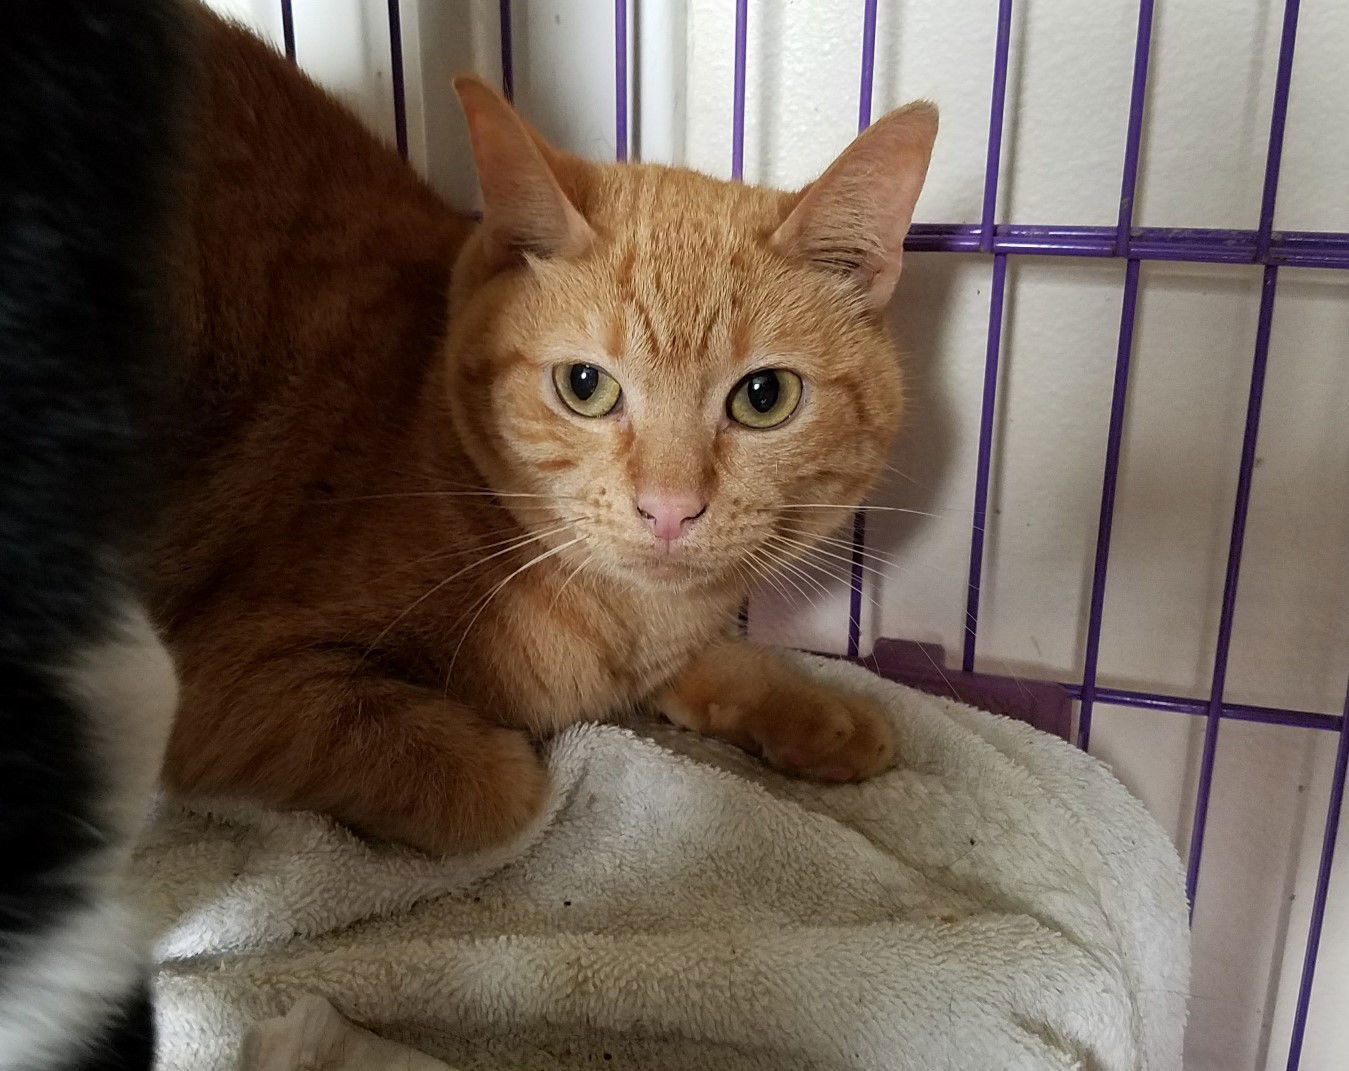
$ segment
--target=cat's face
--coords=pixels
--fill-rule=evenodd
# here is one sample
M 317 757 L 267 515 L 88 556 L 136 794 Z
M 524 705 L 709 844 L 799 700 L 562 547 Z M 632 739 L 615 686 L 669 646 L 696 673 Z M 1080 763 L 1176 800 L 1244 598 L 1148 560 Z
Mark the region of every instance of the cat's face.
M 898 242 L 907 228 L 913 201 L 906 191 L 897 240 L 869 223 L 866 248 L 838 230 L 855 207 L 722 182 L 686 171 L 630 165 L 588 165 L 537 145 L 506 107 L 474 84 L 465 93 L 487 205 L 486 224 L 464 252 L 454 281 L 449 359 L 451 405 L 458 431 L 490 487 L 552 548 L 586 566 L 651 587 L 750 582 L 781 558 L 793 558 L 846 517 L 875 479 L 901 420 L 902 379 L 893 347 L 878 315 L 898 273 Z M 936 119 L 917 110 L 916 198 Z

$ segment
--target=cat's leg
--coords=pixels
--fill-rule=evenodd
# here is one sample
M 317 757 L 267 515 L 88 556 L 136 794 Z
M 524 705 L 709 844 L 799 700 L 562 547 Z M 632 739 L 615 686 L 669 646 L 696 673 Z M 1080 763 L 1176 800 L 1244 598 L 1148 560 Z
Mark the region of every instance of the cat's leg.
M 891 729 L 882 711 L 868 698 L 834 689 L 800 671 L 769 649 L 738 640 L 726 640 L 702 652 L 685 671 L 655 697 L 655 706 L 677 725 L 723 739 L 764 758 L 773 765 L 795 775 L 828 781 L 852 781 L 868 778 L 891 766 L 894 750 Z
M 521 831 L 539 812 L 547 792 L 547 771 L 526 734 L 496 726 L 468 707 L 434 690 L 378 676 L 346 656 L 317 654 L 270 660 L 228 675 L 226 690 L 207 695 L 191 673 L 185 673 L 182 709 L 169 748 L 166 775 L 171 787 L 182 793 L 242 797 L 280 808 L 314 810 L 329 814 L 363 834 L 395 840 L 433 854 L 469 851 L 495 844 Z M 203 673 L 200 681 L 220 681 L 221 673 Z

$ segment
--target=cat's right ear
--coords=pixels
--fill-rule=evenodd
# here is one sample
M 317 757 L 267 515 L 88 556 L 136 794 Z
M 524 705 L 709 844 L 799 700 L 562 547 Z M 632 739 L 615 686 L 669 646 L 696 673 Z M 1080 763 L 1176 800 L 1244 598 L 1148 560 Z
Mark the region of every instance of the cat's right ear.
M 553 168 L 556 155 L 495 89 L 477 76 L 459 76 L 453 81 L 467 120 L 475 164 L 484 201 L 483 247 L 492 268 L 504 268 L 530 255 L 546 259 L 579 256 L 595 241 L 594 231 L 566 195 Z

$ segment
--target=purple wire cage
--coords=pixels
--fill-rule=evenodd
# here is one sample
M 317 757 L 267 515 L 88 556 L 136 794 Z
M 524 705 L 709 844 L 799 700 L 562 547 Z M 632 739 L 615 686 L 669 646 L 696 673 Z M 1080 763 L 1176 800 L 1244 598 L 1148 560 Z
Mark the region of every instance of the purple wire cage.
M 1205 728 L 1187 868 L 1187 891 L 1192 911 L 1198 887 L 1219 731 L 1225 719 L 1331 731 L 1338 737 L 1308 932 L 1286 1066 L 1291 1071 L 1300 1066 L 1349 762 L 1349 687 L 1343 715 L 1228 702 L 1224 694 L 1279 273 L 1281 266 L 1349 270 L 1349 233 L 1275 231 L 1273 226 L 1298 26 L 1299 0 L 1285 0 L 1259 217 L 1255 230 L 1145 228 L 1132 225 L 1142 138 L 1155 0 L 1140 0 L 1117 222 L 1114 227 L 998 224 L 996 214 L 1014 2 L 999 0 L 981 217 L 977 224 L 914 224 L 905 247 L 913 251 L 985 254 L 993 259 L 968 569 L 967 627 L 961 661 L 963 673 L 975 672 L 981 585 L 1008 256 L 1025 255 L 1123 259 L 1125 266 L 1117 350 L 1101 490 L 1082 680 L 1059 683 L 1078 703 L 1077 745 L 1088 749 L 1096 703 L 1203 716 Z M 1243 437 L 1209 694 L 1195 697 L 1103 687 L 1098 682 L 1098 662 L 1116 492 L 1125 419 L 1140 270 L 1143 261 L 1262 265 L 1263 277 Z M 619 161 L 630 157 L 628 0 L 614 0 L 615 139 Z M 731 174 L 738 181 L 743 175 L 749 0 L 736 0 Z M 859 511 L 853 522 L 847 652 L 856 659 L 860 652 L 866 519 Z M 871 122 L 878 0 L 862 0 L 858 130 Z M 396 144 L 406 159 L 407 133 L 399 0 L 388 0 Z M 511 0 L 499 0 L 502 89 L 509 99 L 514 88 Z M 291 0 L 280 0 L 285 53 L 295 59 L 295 43 Z

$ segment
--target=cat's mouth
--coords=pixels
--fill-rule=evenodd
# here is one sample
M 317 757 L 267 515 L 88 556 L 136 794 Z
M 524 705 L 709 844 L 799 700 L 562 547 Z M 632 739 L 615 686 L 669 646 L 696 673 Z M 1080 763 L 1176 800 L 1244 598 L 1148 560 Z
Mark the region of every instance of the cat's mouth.
M 687 575 L 696 569 L 696 556 L 680 549 L 673 549 L 657 546 L 639 555 L 634 562 L 636 567 L 646 574 L 660 578 L 673 578 Z
M 704 553 L 677 545 L 671 547 L 656 545 L 638 550 L 634 549 L 622 557 L 623 569 L 645 582 L 665 586 L 675 586 L 705 579 L 717 571 L 715 566 Z

